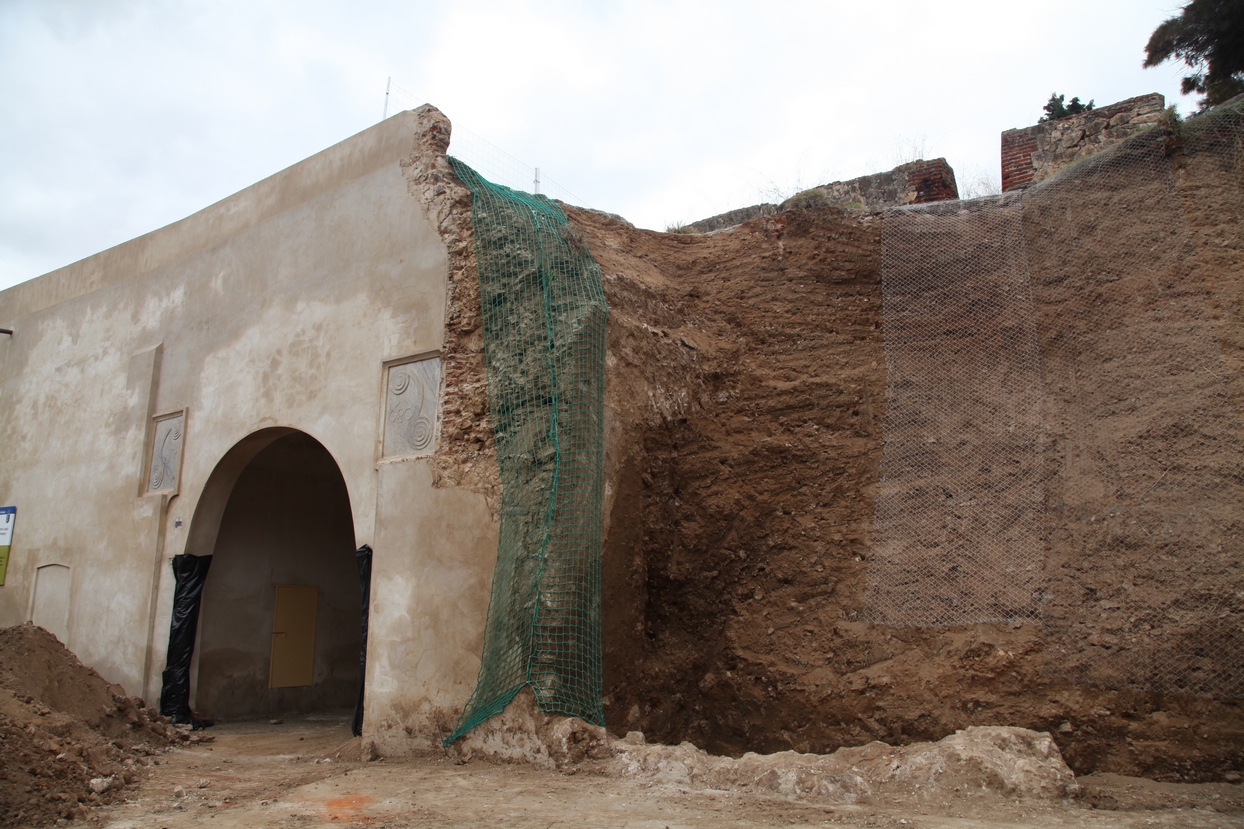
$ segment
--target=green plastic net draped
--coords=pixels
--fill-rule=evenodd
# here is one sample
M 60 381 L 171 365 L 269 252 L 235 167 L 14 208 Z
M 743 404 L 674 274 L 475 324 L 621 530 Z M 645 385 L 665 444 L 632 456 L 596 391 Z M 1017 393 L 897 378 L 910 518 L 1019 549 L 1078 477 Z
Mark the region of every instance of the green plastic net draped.
M 607 308 L 599 268 L 560 208 L 543 196 L 535 196 L 490 183 L 457 159 L 450 159 L 457 176 L 473 193 L 472 219 L 480 286 L 489 403 L 502 484 L 500 534 L 477 684 L 447 744 L 502 710 L 524 685 L 532 689 L 539 709 L 603 724 L 601 704 L 601 573 L 603 470 L 603 394 Z

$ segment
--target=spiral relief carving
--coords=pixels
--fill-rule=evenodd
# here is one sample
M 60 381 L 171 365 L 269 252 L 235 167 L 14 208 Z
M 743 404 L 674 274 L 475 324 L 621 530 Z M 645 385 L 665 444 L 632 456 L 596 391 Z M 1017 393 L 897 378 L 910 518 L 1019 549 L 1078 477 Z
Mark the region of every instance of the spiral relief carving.
M 422 415 L 413 421 L 413 427 L 410 431 L 408 440 L 412 448 L 416 451 L 423 451 L 431 447 L 434 429 L 434 423 L 431 418 Z
M 440 381 L 440 361 L 438 357 L 390 367 L 389 372 L 388 397 L 386 404 L 384 451 L 385 457 L 425 453 L 434 449 Z
M 174 417 L 167 417 L 157 422 L 149 476 L 148 491 L 154 492 L 176 488 L 176 480 L 181 454 L 181 445 L 183 434 L 184 418 L 181 414 Z

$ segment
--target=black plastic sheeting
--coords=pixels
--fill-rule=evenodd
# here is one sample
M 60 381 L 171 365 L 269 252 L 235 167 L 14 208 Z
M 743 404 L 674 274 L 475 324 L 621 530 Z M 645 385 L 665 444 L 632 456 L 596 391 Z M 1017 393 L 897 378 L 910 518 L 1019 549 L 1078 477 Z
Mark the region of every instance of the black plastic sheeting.
M 202 592 L 213 557 L 182 554 L 173 557 L 172 564 L 176 585 L 174 593 L 170 634 L 160 702 L 160 713 L 171 718 L 174 724 L 189 724 L 197 728 L 203 726 L 194 716 L 189 706 L 189 674 L 195 643 Z
M 361 591 L 361 633 L 359 687 L 352 725 L 352 733 L 356 736 L 361 736 L 364 710 L 364 699 L 368 634 L 372 559 L 373 549 L 365 544 L 356 551 L 356 562 L 359 575 Z

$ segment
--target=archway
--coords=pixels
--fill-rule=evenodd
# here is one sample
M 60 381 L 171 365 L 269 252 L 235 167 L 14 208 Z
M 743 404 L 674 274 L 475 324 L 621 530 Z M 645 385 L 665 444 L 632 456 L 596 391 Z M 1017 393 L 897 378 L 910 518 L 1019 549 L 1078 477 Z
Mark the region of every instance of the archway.
M 267 429 L 247 437 L 226 454 L 210 477 L 191 523 L 187 553 L 214 556 L 203 592 L 200 621 L 195 709 L 207 717 L 232 718 L 352 708 L 359 684 L 360 590 L 354 555 L 354 532 L 348 492 L 337 463 L 320 443 L 304 433 L 288 429 Z

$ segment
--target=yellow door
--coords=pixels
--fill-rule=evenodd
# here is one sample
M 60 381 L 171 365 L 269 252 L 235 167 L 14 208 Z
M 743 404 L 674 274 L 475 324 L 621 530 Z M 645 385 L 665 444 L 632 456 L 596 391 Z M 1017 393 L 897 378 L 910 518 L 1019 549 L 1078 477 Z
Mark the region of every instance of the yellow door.
M 311 586 L 276 585 L 276 592 L 270 668 L 270 688 L 312 685 L 313 680 L 318 588 Z

